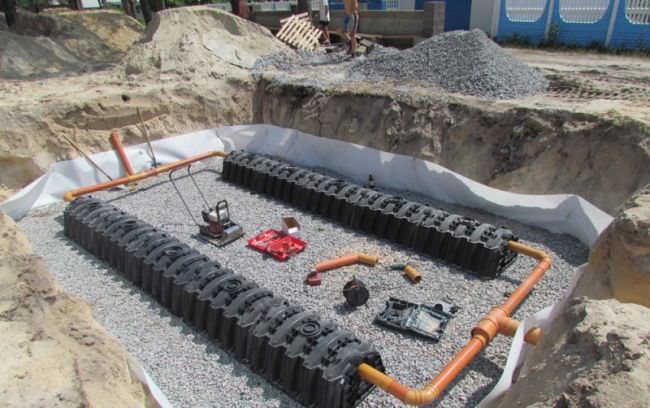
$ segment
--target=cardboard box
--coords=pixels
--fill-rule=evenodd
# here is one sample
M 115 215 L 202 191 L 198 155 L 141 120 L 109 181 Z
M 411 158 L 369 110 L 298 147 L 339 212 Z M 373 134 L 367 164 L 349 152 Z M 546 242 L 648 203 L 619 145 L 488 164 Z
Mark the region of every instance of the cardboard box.
M 298 239 L 302 238 L 301 237 L 301 229 L 300 225 L 296 219 L 292 217 L 282 217 L 282 231 L 286 234 Z

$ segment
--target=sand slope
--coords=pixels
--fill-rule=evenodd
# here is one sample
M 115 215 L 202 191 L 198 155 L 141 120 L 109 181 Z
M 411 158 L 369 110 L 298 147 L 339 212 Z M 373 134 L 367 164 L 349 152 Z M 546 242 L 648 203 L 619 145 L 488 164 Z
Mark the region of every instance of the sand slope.
M 145 34 L 143 42 L 132 49 L 124 60 L 125 74 L 146 74 L 150 75 L 169 74 L 179 74 L 185 77 L 211 75 L 220 77 L 231 72 L 237 68 L 250 68 L 258 58 L 264 55 L 288 50 L 287 46 L 274 38 L 270 31 L 262 26 L 217 9 L 202 7 L 185 7 L 156 13 Z
M 32 254 L 30 244 L 14 222 L 4 214 L 0 213 L 0 332 L 0 348 L 3 352 L 3 368 L 0 372 L 0 400 L 4 407 L 43 406 L 55 407 L 64 406 L 156 406 L 155 402 L 130 368 L 133 363 L 126 351 L 94 320 L 88 305 L 62 292 L 53 281 L 42 260 Z
M 130 46 L 141 37 L 143 28 L 138 22 L 122 13 L 109 11 L 47 13 L 35 14 L 20 10 L 17 26 L 10 31 L 4 26 L 0 28 L 0 78 L 11 79 L 30 79 L 59 75 L 72 74 L 106 67 L 119 61 Z

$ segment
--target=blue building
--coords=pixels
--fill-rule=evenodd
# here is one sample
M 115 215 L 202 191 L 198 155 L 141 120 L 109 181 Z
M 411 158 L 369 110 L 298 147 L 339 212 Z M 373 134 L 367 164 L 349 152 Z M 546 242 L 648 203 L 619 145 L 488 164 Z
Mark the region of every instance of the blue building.
M 482 21 L 484 30 L 500 41 L 515 37 L 527 39 L 534 43 L 549 41 L 565 44 L 573 44 L 583 46 L 595 45 L 633 49 L 650 48 L 650 0 L 487 0 L 483 3 L 491 3 L 493 11 L 491 25 L 488 30 L 486 21 Z

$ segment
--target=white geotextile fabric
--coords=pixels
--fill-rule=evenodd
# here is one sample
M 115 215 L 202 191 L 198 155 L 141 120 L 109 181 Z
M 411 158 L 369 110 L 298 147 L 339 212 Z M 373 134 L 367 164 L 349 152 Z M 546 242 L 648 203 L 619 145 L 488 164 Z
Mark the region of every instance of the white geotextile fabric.
M 328 168 L 364 184 L 370 173 L 378 186 L 422 193 L 442 201 L 480 209 L 533 226 L 540 227 L 555 233 L 568 233 L 590 247 L 613 218 L 584 199 L 573 194 L 533 195 L 511 193 L 486 186 L 433 163 L 407 156 L 389 153 L 343 141 L 313 136 L 295 130 L 266 125 L 244 125 L 205 130 L 163 139 L 152 142 L 158 162 L 168 163 L 212 150 L 230 151 L 241 149 L 278 156 L 304 166 Z M 32 209 L 62 200 L 63 193 L 69 190 L 106 181 L 83 157 L 78 159 L 54 163 L 46 173 L 0 205 L 0 210 L 17 219 L 25 215 Z M 514 338 L 509 356 L 501 378 L 482 404 L 493 401 L 510 387 L 516 367 L 524 360 L 526 347 L 522 337 L 527 329 L 536 326 L 547 327 L 564 304 L 565 299 L 525 319 Z M 152 164 L 147 144 L 141 144 L 124 149 L 136 173 L 148 169 Z M 93 160 L 114 178 L 125 175 L 115 151 L 92 154 Z M 163 406 L 168 406 L 168 402 L 143 371 L 143 377 Z M 581 266 L 573 278 L 574 284 L 582 271 Z

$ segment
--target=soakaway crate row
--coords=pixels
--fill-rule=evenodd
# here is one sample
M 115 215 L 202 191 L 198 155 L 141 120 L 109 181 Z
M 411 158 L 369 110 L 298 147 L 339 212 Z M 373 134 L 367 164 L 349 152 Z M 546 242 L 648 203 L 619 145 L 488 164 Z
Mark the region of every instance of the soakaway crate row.
M 64 234 L 98 258 L 109 264 L 131 282 L 149 294 L 174 314 L 199 330 L 204 331 L 224 349 L 294 398 L 307 406 L 332 407 L 350 407 L 355 405 L 371 391 L 372 386 L 359 377 L 356 368 L 362 361 L 384 371 L 382 359 L 373 346 L 362 342 L 354 335 L 279 296 L 212 260 L 171 236 L 111 205 L 91 197 L 81 197 L 69 204 L 64 213 Z
M 508 241 L 518 239 L 512 231 L 414 202 L 302 168 L 276 158 L 244 151 L 235 151 L 228 155 L 223 162 L 222 179 L 247 188 L 253 191 L 270 196 L 303 210 L 314 213 L 350 228 L 382 238 L 463 268 L 483 278 L 495 278 L 514 260 L 516 253 L 509 250 Z

